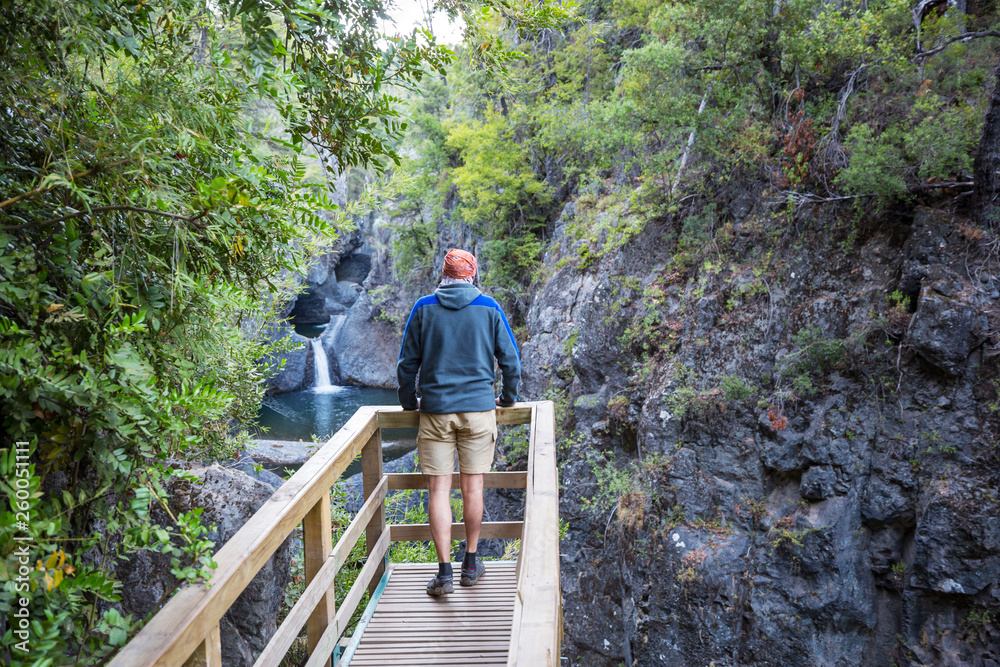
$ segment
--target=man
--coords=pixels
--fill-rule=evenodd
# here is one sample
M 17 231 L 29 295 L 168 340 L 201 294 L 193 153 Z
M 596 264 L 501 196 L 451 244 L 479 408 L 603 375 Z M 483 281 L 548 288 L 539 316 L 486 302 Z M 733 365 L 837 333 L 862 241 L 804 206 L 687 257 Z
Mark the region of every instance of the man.
M 438 596 L 454 592 L 450 556 L 452 513 L 449 501 L 456 448 L 458 455 L 467 550 L 461 573 L 461 586 L 474 586 L 486 569 L 476 554 L 483 512 L 483 476 L 492 466 L 497 433 L 495 406 L 511 406 L 515 403 L 520 376 L 520 363 L 516 343 L 504 313 L 496 301 L 484 295 L 473 285 L 477 264 L 475 257 L 464 250 L 451 249 L 445 257 L 442 282 L 433 295 L 423 297 L 415 303 L 407 322 L 397 366 L 399 404 L 406 410 L 421 410 L 417 443 L 420 469 L 429 481 L 429 519 L 439 563 L 439 572 L 427 585 L 427 594 Z M 498 399 L 493 391 L 495 357 L 502 373 L 502 390 Z M 419 369 L 421 397 L 417 399 L 416 380 Z

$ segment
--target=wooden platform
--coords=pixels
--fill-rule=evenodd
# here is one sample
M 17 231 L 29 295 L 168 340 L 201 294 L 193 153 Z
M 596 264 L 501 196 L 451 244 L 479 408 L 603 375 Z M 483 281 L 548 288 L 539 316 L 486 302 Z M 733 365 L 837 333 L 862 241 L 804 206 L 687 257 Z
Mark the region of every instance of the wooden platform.
M 515 562 L 485 562 L 487 570 L 475 587 L 459 586 L 459 564 L 455 564 L 455 593 L 435 598 L 426 594 L 426 584 L 437 571 L 437 564 L 392 564 L 387 584 L 350 663 L 351 667 L 372 667 L 384 665 L 424 667 L 435 665 L 506 665 L 511 635 L 516 588 Z

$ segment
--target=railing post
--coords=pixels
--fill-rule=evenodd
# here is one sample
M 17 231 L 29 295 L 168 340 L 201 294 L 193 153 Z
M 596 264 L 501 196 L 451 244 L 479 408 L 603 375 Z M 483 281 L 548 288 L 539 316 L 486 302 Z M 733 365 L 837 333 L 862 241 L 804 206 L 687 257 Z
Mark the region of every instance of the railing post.
M 328 559 L 332 551 L 331 497 L 328 489 L 303 518 L 304 559 L 305 581 L 307 587 Z M 307 644 L 311 655 L 321 637 L 335 616 L 335 598 L 332 586 L 322 597 L 307 621 Z M 328 667 L 332 664 L 329 659 L 325 663 Z
M 216 624 L 203 641 L 199 645 L 184 664 L 184 667 L 221 667 L 222 663 L 221 648 L 221 637 L 219 624 Z
M 381 480 L 383 475 L 381 428 L 377 428 L 362 450 L 362 474 L 364 499 L 367 500 L 374 492 Z M 386 529 L 386 515 L 384 501 L 371 519 L 365 528 L 366 542 L 366 552 L 370 558 L 374 548 L 382 534 Z M 385 568 L 384 563 L 379 565 L 369 585 L 369 594 L 373 595 L 382 577 Z

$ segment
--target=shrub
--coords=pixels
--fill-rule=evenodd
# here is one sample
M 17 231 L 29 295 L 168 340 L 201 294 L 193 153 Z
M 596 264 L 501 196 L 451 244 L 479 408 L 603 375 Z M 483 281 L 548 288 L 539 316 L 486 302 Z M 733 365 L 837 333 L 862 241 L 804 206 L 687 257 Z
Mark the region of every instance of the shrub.
M 904 135 L 898 125 L 877 133 L 870 125 L 862 123 L 853 127 L 846 138 L 846 145 L 850 153 L 850 161 L 847 167 L 837 175 L 835 182 L 849 194 L 861 197 L 873 196 L 876 210 L 884 209 L 892 202 L 906 197 L 907 187 L 904 176 L 906 164 L 903 146 Z
M 748 398 L 754 394 L 755 388 L 748 384 L 736 375 L 728 375 L 723 377 L 721 385 L 726 400 L 739 402 Z

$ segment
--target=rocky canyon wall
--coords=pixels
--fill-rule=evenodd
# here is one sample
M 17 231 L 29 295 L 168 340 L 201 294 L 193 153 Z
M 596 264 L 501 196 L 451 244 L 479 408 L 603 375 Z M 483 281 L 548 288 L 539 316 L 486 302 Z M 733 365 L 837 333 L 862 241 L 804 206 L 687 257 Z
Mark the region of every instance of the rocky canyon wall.
M 1000 665 L 1000 495 L 996 339 L 1000 290 L 995 257 L 978 232 L 956 217 L 926 207 L 890 216 L 860 231 L 829 207 L 802 211 L 796 216 L 760 203 L 735 202 L 710 217 L 692 212 L 683 224 L 650 221 L 635 239 L 583 268 L 579 259 L 589 243 L 566 233 L 579 213 L 574 203 L 564 210 L 544 266 L 549 274 L 532 304 L 523 354 L 526 397 L 555 399 L 560 409 L 561 518 L 570 526 L 561 547 L 566 641 L 563 654 L 571 665 Z

